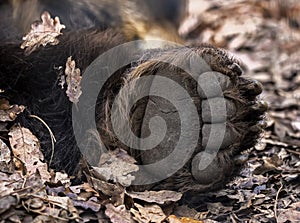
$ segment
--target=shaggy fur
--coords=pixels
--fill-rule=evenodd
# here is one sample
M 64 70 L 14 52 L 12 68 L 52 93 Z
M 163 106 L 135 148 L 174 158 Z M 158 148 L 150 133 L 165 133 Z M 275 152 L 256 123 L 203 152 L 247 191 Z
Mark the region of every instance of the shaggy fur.
M 201 102 L 204 100 L 199 97 L 197 90 L 197 82 L 186 73 L 177 67 L 159 61 L 167 61 L 188 66 L 193 60 L 193 52 L 201 56 L 210 66 L 215 71 L 221 72 L 229 77 L 232 84 L 232 87 L 223 92 L 226 99 L 232 101 L 235 105 L 237 110 L 234 116 L 228 118 L 226 125 L 232 129 L 237 137 L 231 142 L 229 138 L 229 146 L 222 147 L 216 158 L 207 170 L 201 173 L 202 182 L 196 182 L 191 172 L 191 159 L 185 166 L 172 176 L 160 183 L 141 187 L 135 187 L 134 190 L 147 189 L 171 189 L 185 191 L 202 191 L 213 190 L 221 187 L 230 179 L 232 175 L 239 168 L 234 162 L 235 156 L 255 145 L 256 142 L 262 131 L 262 127 L 258 123 L 263 119 L 263 115 L 267 107 L 264 103 L 259 103 L 256 96 L 261 93 L 261 86 L 259 83 L 240 77 L 241 73 L 237 60 L 229 57 L 225 51 L 217 49 L 211 46 L 204 45 L 190 48 L 181 47 L 172 49 L 163 49 L 146 51 L 137 64 L 132 66 L 122 73 L 121 78 L 117 81 L 123 86 L 128 86 L 129 91 L 124 91 L 117 103 L 117 115 L 122 117 L 113 125 L 118 127 L 118 133 L 124 129 L 123 134 L 130 144 L 132 140 L 125 127 L 128 121 L 136 136 L 141 137 L 141 132 L 142 128 L 148 128 L 146 120 L 153 116 L 158 115 L 169 121 L 167 124 L 168 130 L 164 140 L 156 147 L 148 151 L 143 151 L 135 150 L 123 144 L 114 133 L 110 118 L 112 114 L 110 113 L 112 104 L 118 91 L 115 91 L 115 84 L 106 86 L 102 99 L 97 108 L 98 114 L 97 123 L 98 130 L 106 146 L 111 149 L 118 148 L 124 148 L 142 164 L 153 163 L 163 158 L 165 154 L 170 154 L 176 145 L 177 135 L 174 142 L 166 140 L 174 136 L 174 130 L 180 133 L 180 126 L 174 126 L 174 121 L 179 118 L 177 114 L 170 113 L 164 116 L 164 112 L 155 112 L 146 115 L 151 117 L 145 118 L 145 112 L 149 105 L 154 100 L 151 96 L 142 99 L 132 108 L 127 107 L 128 102 L 137 96 L 140 92 L 150 88 L 151 82 L 136 88 L 136 80 L 143 76 L 154 75 L 158 74 L 171 79 L 181 84 L 185 88 L 192 98 L 197 108 L 199 117 L 201 117 Z M 191 158 L 204 149 L 202 142 L 203 136 L 200 132 L 198 146 Z M 200 120 L 202 129 L 205 125 L 205 121 Z M 130 121 L 127 120 L 127 114 L 131 114 Z M 212 180 L 212 176 L 216 173 L 218 173 L 216 177 Z M 156 103 L 164 99 L 155 99 Z M 172 104 L 169 105 L 172 111 Z
M 168 29 L 174 29 L 179 26 L 179 22 L 185 11 L 185 0 L 166 0 L 162 1 L 158 0 L 113 0 L 81 0 L 77 1 L 69 0 L 1 0 L 0 5 L 0 41 L 13 41 L 20 40 L 30 29 L 32 23 L 39 20 L 43 11 L 47 11 L 53 16 L 58 16 L 60 20 L 66 27 L 66 32 L 74 30 L 79 30 L 95 28 L 99 31 L 114 27 L 126 27 L 126 35 L 132 39 L 137 37 L 144 36 L 153 26 L 168 26 Z M 166 32 L 160 32 L 160 34 L 171 32 Z M 175 31 L 171 33 L 175 36 Z
M 80 154 L 73 133 L 71 119 L 71 111 L 72 105 L 65 93 L 65 90 L 58 86 L 60 71 L 57 67 L 64 66 L 70 54 L 76 62 L 78 67 L 83 71 L 93 60 L 103 52 L 126 41 L 122 33 L 111 30 L 100 32 L 94 30 L 75 32 L 70 32 L 60 37 L 60 44 L 56 46 L 49 46 L 39 49 L 28 56 L 24 56 L 24 51 L 20 49 L 19 44 L 9 44 L 0 46 L 0 89 L 6 91 L 0 95 L 6 98 L 12 103 L 22 104 L 27 107 L 25 114 L 20 116 L 17 121 L 34 132 L 40 140 L 47 159 L 50 160 L 51 148 L 51 141 L 47 129 L 36 120 L 28 118 L 29 114 L 37 115 L 47 123 L 54 133 L 56 139 L 54 159 L 52 167 L 58 170 L 64 170 L 73 175 L 77 170 Z

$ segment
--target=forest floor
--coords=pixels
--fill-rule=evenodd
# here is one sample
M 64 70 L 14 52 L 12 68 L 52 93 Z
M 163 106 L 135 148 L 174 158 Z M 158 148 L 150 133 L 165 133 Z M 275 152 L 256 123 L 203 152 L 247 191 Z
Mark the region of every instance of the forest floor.
M 10 174 L 10 150 L 0 141 L 1 152 L 0 157 L 0 222 L 130 222 L 134 219 L 138 222 L 168 222 L 172 223 L 201 222 L 209 223 L 214 222 L 300 222 L 300 4 L 297 0 L 280 1 L 240 0 L 216 1 L 203 0 L 199 1 L 192 0 L 186 16 L 179 29 L 180 35 L 192 42 L 207 42 L 230 51 L 234 56 L 241 59 L 245 65 L 245 75 L 257 80 L 263 84 L 264 89 L 261 98 L 269 104 L 269 109 L 266 115 L 267 127 L 257 145 L 243 154 L 249 158 L 242 171 L 229 183 L 221 190 L 200 195 L 187 200 L 179 193 L 167 191 L 149 192 L 141 194 L 126 191 L 123 187 L 102 181 L 94 178 L 89 180 L 94 184 L 71 185 L 69 177 L 65 174 L 49 172 L 42 162 L 33 164 L 39 166 L 39 174 L 34 174 L 25 178 L 18 173 Z M 16 127 L 11 133 L 12 139 L 11 144 L 18 144 L 20 131 L 27 131 Z M 29 144 L 34 144 L 36 139 L 27 132 Z M 23 107 L 15 107 L 14 113 L 22 112 Z M 45 183 L 44 179 L 51 177 L 51 182 Z M 4 102 L 0 102 L 0 108 L 4 106 Z M 14 161 L 14 165 L 19 162 Z

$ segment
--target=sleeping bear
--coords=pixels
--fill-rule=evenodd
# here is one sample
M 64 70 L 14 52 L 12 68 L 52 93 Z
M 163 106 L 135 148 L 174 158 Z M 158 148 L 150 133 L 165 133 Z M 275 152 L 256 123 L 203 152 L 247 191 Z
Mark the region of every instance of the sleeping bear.
M 136 176 L 135 189 L 170 189 L 180 191 L 190 191 L 203 192 L 221 188 L 236 172 L 240 165 L 234 161 L 237 155 L 255 145 L 263 129 L 263 116 L 268 106 L 257 97 L 262 91 L 262 85 L 254 80 L 244 78 L 241 62 L 231 56 L 225 51 L 206 44 L 196 45 L 186 45 L 176 33 L 184 6 L 184 1 L 134 1 L 83 0 L 79 1 L 64 0 L 56 4 L 52 1 L 44 0 L 29 0 L 25 1 L 5 1 L 1 3 L 1 13 L 0 74 L 0 97 L 6 99 L 12 104 L 26 105 L 25 111 L 19 115 L 15 122 L 30 129 L 39 139 L 45 158 L 55 170 L 63 170 L 75 177 L 80 170 L 79 160 L 86 160 L 92 165 L 98 165 L 101 154 L 105 150 L 123 149 L 139 163 L 140 170 Z M 23 36 L 30 31 L 30 24 L 38 19 L 41 14 L 46 18 L 50 14 L 59 18 L 50 21 L 66 25 L 61 34 L 55 38 L 56 43 L 35 47 L 28 51 L 21 49 Z M 71 98 L 64 71 L 70 70 L 74 73 L 81 72 L 76 78 L 82 82 L 74 87 L 75 97 Z M 51 137 L 47 128 L 38 120 L 31 117 L 38 116 L 52 131 L 56 139 L 53 155 Z M 90 138 L 96 132 L 99 137 L 97 142 L 91 145 Z

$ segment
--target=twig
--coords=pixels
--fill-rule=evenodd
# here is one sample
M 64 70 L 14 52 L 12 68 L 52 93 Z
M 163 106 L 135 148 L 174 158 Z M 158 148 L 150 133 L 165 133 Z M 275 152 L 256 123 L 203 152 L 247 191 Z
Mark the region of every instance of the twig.
M 280 221 L 278 221 L 277 208 L 279 194 L 281 191 L 283 187 L 282 181 L 280 181 L 280 187 L 277 192 L 276 195 L 274 207 L 274 215 L 277 223 Z
M 290 149 L 286 149 L 287 151 L 296 155 L 299 155 L 300 157 L 300 152 L 295 151 Z
M 31 115 L 28 117 L 35 118 L 41 122 L 47 129 L 49 132 L 51 140 L 52 148 L 51 157 L 49 163 L 49 167 L 51 164 L 53 159 L 54 153 L 54 144 L 56 143 L 56 139 L 52 131 L 45 121 L 43 120 L 39 117 L 35 115 Z

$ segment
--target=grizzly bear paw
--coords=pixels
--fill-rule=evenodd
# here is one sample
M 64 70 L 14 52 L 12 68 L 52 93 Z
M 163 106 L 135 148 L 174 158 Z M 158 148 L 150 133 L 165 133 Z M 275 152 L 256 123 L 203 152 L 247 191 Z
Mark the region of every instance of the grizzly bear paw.
M 225 51 L 209 46 L 199 46 L 195 47 L 180 47 L 163 50 L 148 50 L 137 63 L 133 64 L 122 73 L 119 84 L 120 88 L 116 92 L 115 84 L 109 85 L 111 89 L 106 89 L 101 101 L 97 108 L 104 112 L 99 112 L 100 116 L 97 120 L 99 133 L 107 147 L 117 147 L 126 149 L 138 162 L 140 170 L 136 177 L 135 190 L 151 189 L 158 190 L 163 189 L 201 192 L 214 190 L 219 188 L 229 181 L 239 167 L 234 160 L 241 152 L 253 147 L 259 138 L 264 126 L 263 118 L 268 105 L 257 97 L 262 91 L 262 85 L 256 81 L 242 77 L 243 72 L 237 60 L 230 57 Z M 116 121 L 111 116 L 118 117 Z

